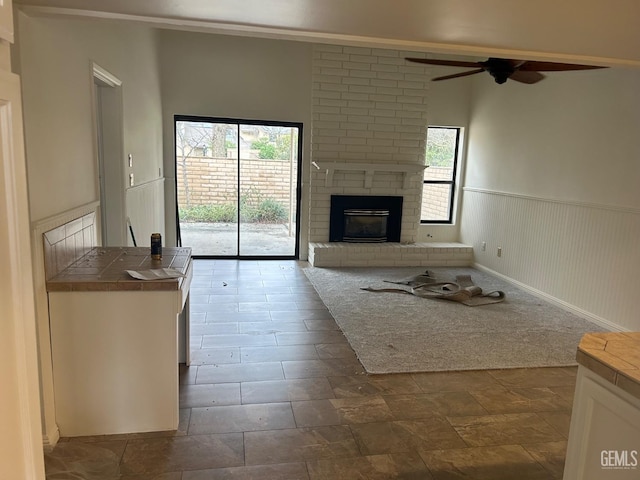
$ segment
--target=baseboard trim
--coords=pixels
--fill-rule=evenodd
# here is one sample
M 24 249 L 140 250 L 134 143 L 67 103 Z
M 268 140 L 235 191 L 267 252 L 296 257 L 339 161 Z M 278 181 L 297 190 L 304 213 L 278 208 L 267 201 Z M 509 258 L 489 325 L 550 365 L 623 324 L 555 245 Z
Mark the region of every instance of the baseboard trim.
M 48 448 L 53 448 L 57 444 L 60 439 L 60 432 L 58 428 L 56 427 L 53 432 L 49 434 L 45 433 L 42 438 L 43 438 L 43 446 L 45 449 Z
M 532 287 L 475 262 L 473 266 L 477 269 L 489 274 L 497 277 L 522 289 L 533 295 L 580 317 L 590 321 L 595 324 L 605 329 L 616 332 L 625 332 L 629 330 L 608 320 L 593 314 L 578 307 L 555 297 Z

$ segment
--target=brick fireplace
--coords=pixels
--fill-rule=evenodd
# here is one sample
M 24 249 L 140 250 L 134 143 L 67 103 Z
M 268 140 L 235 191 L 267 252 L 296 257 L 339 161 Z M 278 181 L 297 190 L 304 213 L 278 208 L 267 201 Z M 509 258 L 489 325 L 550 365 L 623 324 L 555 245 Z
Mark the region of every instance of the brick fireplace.
M 416 56 L 416 52 L 332 45 L 315 45 L 313 57 L 313 108 L 312 113 L 310 195 L 309 262 L 315 265 L 418 265 L 430 254 L 440 255 L 442 248 L 454 248 L 450 256 L 461 254 L 455 261 L 467 265 L 471 262 L 472 251 L 458 251 L 456 245 L 416 244 L 421 209 L 422 177 L 425 162 L 428 98 L 427 66 L 405 62 L 405 56 Z M 332 196 L 385 197 L 401 197 L 399 237 L 382 243 L 330 241 Z M 432 256 L 431 263 L 442 260 Z

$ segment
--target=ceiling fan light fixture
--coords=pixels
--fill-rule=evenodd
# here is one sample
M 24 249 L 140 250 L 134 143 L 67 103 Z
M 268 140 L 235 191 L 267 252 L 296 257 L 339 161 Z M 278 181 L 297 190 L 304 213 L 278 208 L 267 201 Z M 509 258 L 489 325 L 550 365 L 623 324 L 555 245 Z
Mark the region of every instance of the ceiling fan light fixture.
M 513 73 L 513 70 L 489 70 L 490 75 L 494 78 L 495 82 L 499 84 L 504 84 L 509 78 Z

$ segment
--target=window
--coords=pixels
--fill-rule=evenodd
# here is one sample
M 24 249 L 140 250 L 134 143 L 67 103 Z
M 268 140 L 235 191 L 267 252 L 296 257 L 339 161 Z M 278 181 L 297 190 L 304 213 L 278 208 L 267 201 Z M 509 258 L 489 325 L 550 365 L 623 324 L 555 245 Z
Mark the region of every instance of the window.
M 426 147 L 426 163 L 429 167 L 424 170 L 423 193 L 421 211 L 421 223 L 438 223 L 449 224 L 453 222 L 453 211 L 460 136 L 460 128 L 454 127 L 428 127 Z

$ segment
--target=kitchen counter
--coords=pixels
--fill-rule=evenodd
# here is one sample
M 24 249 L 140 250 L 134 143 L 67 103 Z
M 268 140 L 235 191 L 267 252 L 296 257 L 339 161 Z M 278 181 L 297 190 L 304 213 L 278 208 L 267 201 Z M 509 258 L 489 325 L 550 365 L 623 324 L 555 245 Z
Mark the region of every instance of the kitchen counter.
M 56 422 L 63 437 L 174 430 L 178 428 L 179 416 L 178 367 L 181 362 L 189 363 L 188 298 L 193 271 L 190 248 L 164 248 L 162 260 L 151 260 L 149 248 L 109 247 L 96 247 L 47 281 L 55 403 Z M 147 270 L 156 268 L 173 268 L 185 275 L 179 278 L 146 281 L 132 278 L 125 270 Z
M 640 332 L 619 332 L 615 333 L 587 333 L 580 341 L 576 356 L 578 368 L 563 480 L 637 480 L 640 476 L 640 382 Z
M 161 260 L 152 260 L 149 247 L 95 247 L 85 255 L 54 277 L 46 281 L 47 291 L 152 291 L 179 290 L 185 282 L 185 278 L 147 281 L 132 278 L 125 270 L 144 270 L 160 268 L 173 268 L 186 275 L 190 265 L 191 255 L 191 249 L 182 247 L 163 247 L 163 255 Z
M 592 333 L 584 335 L 579 345 L 576 358 L 579 364 L 592 371 L 607 381 L 640 400 L 640 332 L 626 332 L 624 333 Z

